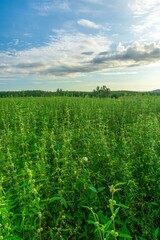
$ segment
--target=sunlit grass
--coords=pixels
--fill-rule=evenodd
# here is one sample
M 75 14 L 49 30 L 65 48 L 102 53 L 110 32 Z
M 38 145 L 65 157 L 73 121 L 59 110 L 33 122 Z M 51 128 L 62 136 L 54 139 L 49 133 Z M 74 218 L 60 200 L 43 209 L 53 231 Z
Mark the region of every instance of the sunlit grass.
M 111 213 L 110 198 L 121 205 L 112 224 L 106 228 L 113 234 L 107 233 L 108 239 L 127 239 L 128 235 L 135 239 L 159 239 L 160 205 L 160 97 L 135 96 L 116 99 L 99 99 L 59 97 L 51 98 L 16 98 L 0 99 L 0 208 L 0 239 L 40 239 L 44 240 L 53 239 L 57 240 L 78 239 L 105 239 L 105 230 L 102 236 L 96 226 L 104 226 L 113 219 L 115 208 Z M 125 183 L 112 199 L 109 187 L 121 182 Z M 88 224 L 94 222 L 94 213 L 100 225 Z

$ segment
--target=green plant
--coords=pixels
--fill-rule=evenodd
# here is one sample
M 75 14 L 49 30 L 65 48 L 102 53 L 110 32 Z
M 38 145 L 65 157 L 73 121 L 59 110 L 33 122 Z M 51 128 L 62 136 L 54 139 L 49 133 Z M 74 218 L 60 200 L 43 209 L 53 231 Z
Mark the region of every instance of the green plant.
M 91 239 L 95 240 L 102 239 L 127 239 L 126 234 L 137 240 L 151 239 L 158 240 L 160 236 L 159 226 L 160 218 L 159 210 L 160 198 L 160 98 L 148 96 L 136 96 L 132 97 L 123 97 L 118 99 L 78 98 L 61 97 L 25 98 L 10 98 L 0 99 L 0 194 L 0 233 L 3 239 L 25 239 L 42 240 Z M 112 187 L 112 183 L 126 182 L 119 192 L 120 184 Z M 111 185 L 108 189 L 106 185 Z
M 112 238 L 116 240 L 120 238 L 127 239 L 132 239 L 132 237 L 121 230 L 117 229 L 116 224 L 116 218 L 118 214 L 120 207 L 123 208 L 127 209 L 128 207 L 125 205 L 120 203 L 116 203 L 115 199 L 114 198 L 115 193 L 120 190 L 119 186 L 125 184 L 123 183 L 119 183 L 115 185 L 111 185 L 109 188 L 111 193 L 111 197 L 109 200 L 109 208 L 111 212 L 111 216 L 110 218 L 106 217 L 106 220 L 108 220 L 104 223 L 100 223 L 99 214 L 96 214 L 93 209 L 93 208 L 84 206 L 91 211 L 93 218 L 93 220 L 88 220 L 86 221 L 90 224 L 93 224 L 95 227 L 95 233 L 98 232 L 99 239 L 101 240 L 105 240 L 112 239 Z M 121 226 L 121 229 L 123 229 L 123 226 Z

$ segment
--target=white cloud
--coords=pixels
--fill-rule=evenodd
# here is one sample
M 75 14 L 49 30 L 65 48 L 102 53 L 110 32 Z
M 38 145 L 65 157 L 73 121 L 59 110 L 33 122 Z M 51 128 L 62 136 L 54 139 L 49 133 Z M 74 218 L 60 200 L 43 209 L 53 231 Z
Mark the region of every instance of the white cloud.
M 160 1 L 158 0 L 131 0 L 128 5 L 130 9 L 134 14 L 135 16 L 136 17 L 144 15 L 148 13 L 160 4 Z
M 153 43 L 147 44 L 136 42 L 133 44 L 128 46 L 124 46 L 120 43 L 116 48 L 115 52 L 111 52 L 110 47 L 110 43 L 107 38 L 102 35 L 88 36 L 79 33 L 74 35 L 63 33 L 63 35 L 59 35 L 56 37 L 52 37 L 51 41 L 48 45 L 38 48 L 32 48 L 28 50 L 20 51 L 16 51 L 11 54 L 10 52 L 6 53 L 0 53 L 0 75 L 3 76 L 28 75 L 33 75 L 38 77 L 42 77 L 48 78 L 58 76 L 60 77 L 65 76 L 77 77 L 89 73 L 97 71 L 103 71 L 107 69 L 125 68 L 145 65 L 153 63 L 160 62 L 160 44 Z M 134 72 L 126 73 L 124 74 L 135 74 Z
M 25 32 L 23 34 L 24 37 L 30 37 L 28 38 L 32 37 L 31 33 Z
M 100 53 L 97 57 L 93 59 L 93 62 L 100 65 L 101 69 L 106 67 L 107 68 L 132 67 L 137 66 L 141 66 L 153 63 L 160 62 L 160 43 L 149 43 L 149 44 L 138 42 L 133 43 L 133 44 L 126 47 L 121 44 L 118 46 L 116 51 L 112 53 L 105 53 L 104 55 Z
M 94 3 L 97 4 L 101 2 L 101 0 L 85 0 L 85 2 L 88 2 L 88 3 Z M 83 0 L 84 1 L 84 0 Z
M 140 42 L 136 42 L 130 45 L 125 46 L 121 43 L 118 44 L 114 51 L 111 51 L 111 44 L 112 44 L 106 36 L 101 34 L 93 35 L 89 35 L 76 32 L 70 33 L 64 30 L 56 30 L 53 35 L 50 36 L 50 41 L 46 45 L 36 48 L 32 48 L 24 50 L 18 51 L 15 50 L 6 52 L 0 52 L 0 76 L 15 76 L 19 75 L 21 76 L 32 75 L 36 78 L 40 78 L 42 77 L 46 79 L 65 76 L 75 77 L 84 75 L 87 73 L 98 71 L 103 71 L 107 69 L 124 68 L 147 65 L 153 63 L 160 62 L 160 43 L 153 42 L 148 44 Z
M 104 75 L 134 75 L 139 73 L 137 72 L 133 71 L 135 72 L 102 72 L 99 74 Z
M 108 1 L 104 0 L 81 0 L 86 3 L 99 5 L 104 6 L 111 6 L 114 4 L 110 4 Z
M 91 21 L 84 19 L 80 19 L 77 23 L 82 26 L 85 27 L 96 29 L 103 29 L 105 28 L 101 25 L 99 25 Z
M 119 43 L 116 49 L 118 53 L 119 52 L 121 52 L 119 53 L 124 52 L 125 48 L 122 44 L 123 43 Z
M 31 48 L 27 50 L 19 51 L 6 52 L 0 53 L 0 75 L 7 76 L 16 74 L 19 75 L 33 74 L 34 75 L 45 75 L 46 77 L 50 75 L 55 76 L 65 76 L 63 75 L 77 76 L 77 74 L 83 74 L 89 71 L 88 67 L 93 58 L 100 52 L 106 51 L 110 51 L 110 41 L 104 36 L 99 34 L 95 35 L 87 35 L 79 33 L 73 33 L 71 34 L 61 30 L 57 32 L 57 36 L 50 36 L 50 41 L 47 45 L 37 48 Z
M 159 32 L 160 20 L 159 14 L 160 12 L 160 0 L 132 0 L 128 5 L 132 13 L 134 18 L 134 22 L 131 27 L 131 32 L 135 34 L 135 38 L 136 37 L 143 40 L 152 40 L 156 41 L 160 39 L 160 30 Z
M 37 0 L 36 2 L 36 0 L 31 4 L 32 8 L 36 10 L 38 14 L 43 16 L 48 15 L 48 14 L 58 10 L 61 11 L 66 11 L 70 10 L 70 8 L 69 4 L 67 0 Z
M 14 39 L 14 44 L 16 47 L 19 43 L 19 39 Z

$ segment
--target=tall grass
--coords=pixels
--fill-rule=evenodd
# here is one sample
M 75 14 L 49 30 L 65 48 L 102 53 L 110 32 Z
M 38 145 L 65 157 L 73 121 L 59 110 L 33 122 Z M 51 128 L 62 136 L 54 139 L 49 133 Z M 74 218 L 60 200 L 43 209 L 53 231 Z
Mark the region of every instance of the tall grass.
M 159 239 L 160 205 L 160 97 L 136 96 L 117 99 L 97 99 L 60 97 L 54 98 L 16 98 L 0 99 L 0 211 L 0 239 L 36 239 L 46 240 L 51 239 L 55 240 L 80 239 L 104 239 L 98 226 L 107 226 L 108 235 L 107 239 L 125 239 L 130 236 L 134 239 Z M 120 205 L 118 210 L 116 216 L 109 202 L 111 195 L 109 187 L 120 182 L 125 183 L 117 193 L 111 199 Z M 97 224 L 90 224 L 95 222 L 95 215 L 97 220 Z M 113 223 L 116 227 L 116 232 L 113 227 Z

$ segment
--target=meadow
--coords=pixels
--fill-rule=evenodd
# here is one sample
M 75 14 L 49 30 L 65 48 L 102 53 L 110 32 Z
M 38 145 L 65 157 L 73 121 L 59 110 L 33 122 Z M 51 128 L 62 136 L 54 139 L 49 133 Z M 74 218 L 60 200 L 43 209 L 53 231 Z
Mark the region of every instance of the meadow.
M 160 96 L 132 96 L 117 99 L 79 98 L 70 97 L 10 98 L 0 99 L 0 239 L 11 240 L 80 240 L 107 240 L 117 239 L 156 240 L 160 239 L 160 133 Z

